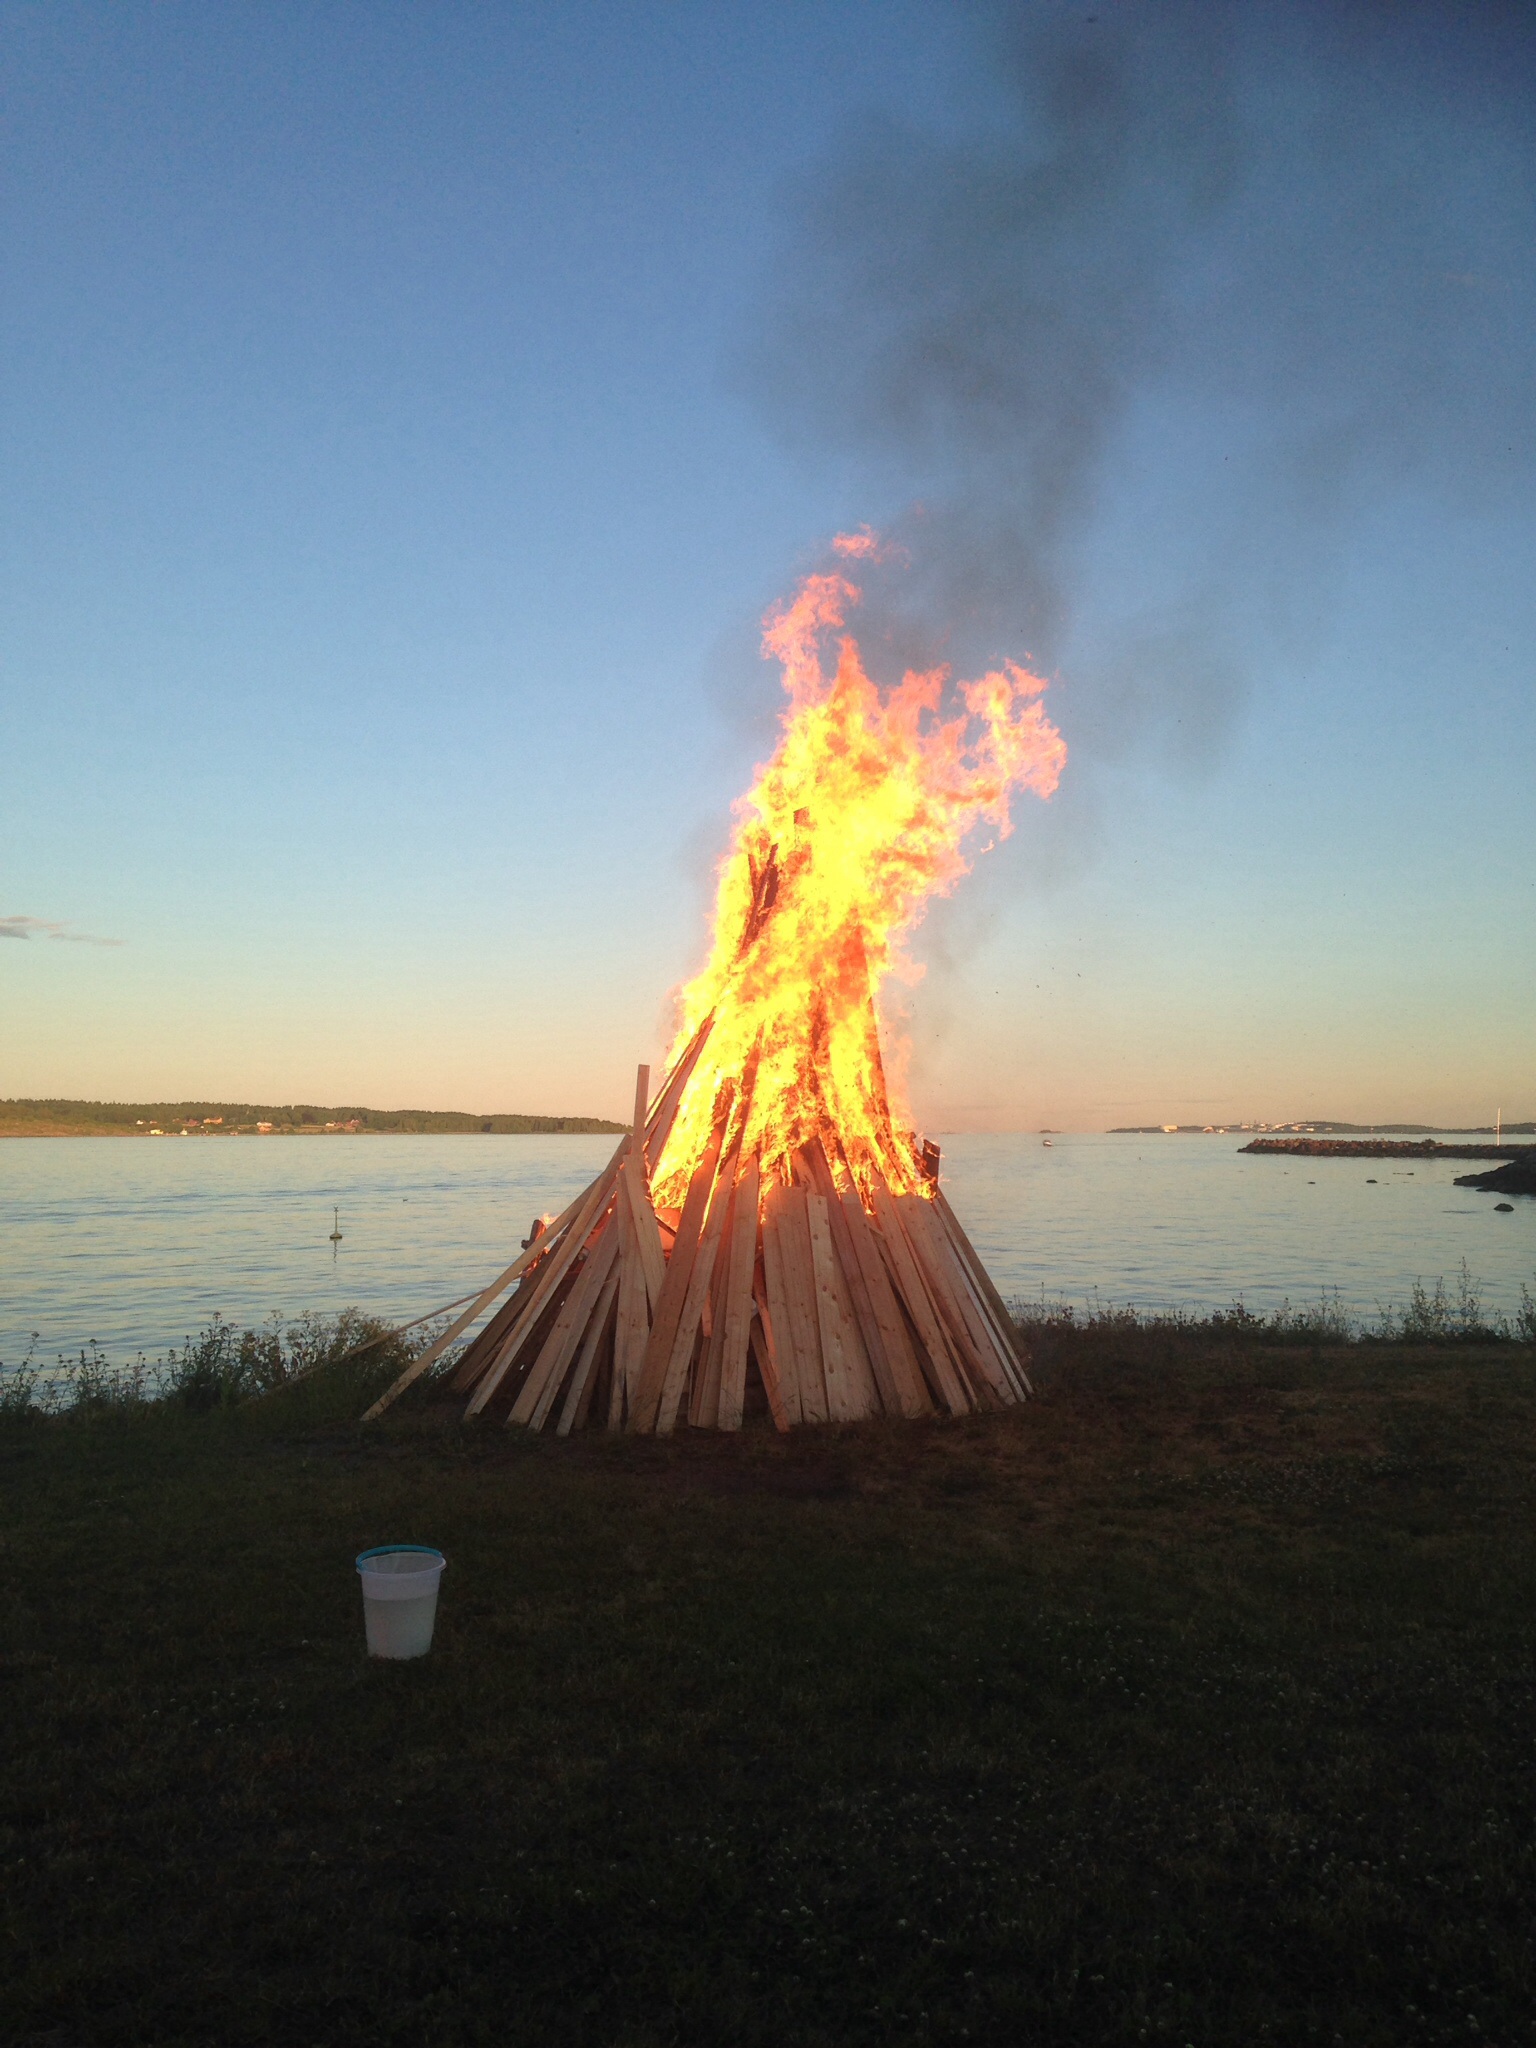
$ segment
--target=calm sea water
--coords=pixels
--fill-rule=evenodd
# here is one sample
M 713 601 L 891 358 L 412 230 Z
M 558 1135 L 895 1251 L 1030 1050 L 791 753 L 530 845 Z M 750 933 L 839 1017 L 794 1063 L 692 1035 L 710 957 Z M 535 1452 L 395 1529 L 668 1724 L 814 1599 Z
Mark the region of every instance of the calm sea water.
M 512 1258 L 536 1213 L 561 1209 L 609 1157 L 615 1140 L 603 1136 L 12 1140 L 0 1142 L 0 1362 L 16 1364 L 35 1336 L 42 1360 L 98 1340 L 115 1361 L 159 1353 L 221 1314 L 240 1325 L 350 1305 L 403 1321 L 479 1288 Z M 1464 1259 L 1490 1309 L 1512 1310 L 1522 1281 L 1536 1282 L 1536 1202 L 1516 1197 L 1512 1214 L 1495 1213 L 1492 1197 L 1452 1186 L 1464 1163 L 1245 1157 L 1232 1137 L 1090 1137 L 952 1136 L 942 1140 L 945 1187 L 1004 1294 L 1201 1310 L 1229 1305 L 1239 1294 L 1255 1310 L 1315 1303 L 1325 1288 L 1360 1315 L 1405 1302 L 1415 1280 L 1454 1279 Z M 342 1242 L 329 1243 L 337 1209 Z

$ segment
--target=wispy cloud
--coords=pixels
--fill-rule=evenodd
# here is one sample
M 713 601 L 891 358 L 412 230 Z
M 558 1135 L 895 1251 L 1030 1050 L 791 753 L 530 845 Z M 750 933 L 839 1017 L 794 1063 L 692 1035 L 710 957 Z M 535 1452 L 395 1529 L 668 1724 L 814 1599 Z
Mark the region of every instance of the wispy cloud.
M 0 916 L 0 938 L 27 940 L 37 937 L 64 942 L 110 947 L 124 945 L 124 941 L 75 930 L 65 923 L 23 915 Z

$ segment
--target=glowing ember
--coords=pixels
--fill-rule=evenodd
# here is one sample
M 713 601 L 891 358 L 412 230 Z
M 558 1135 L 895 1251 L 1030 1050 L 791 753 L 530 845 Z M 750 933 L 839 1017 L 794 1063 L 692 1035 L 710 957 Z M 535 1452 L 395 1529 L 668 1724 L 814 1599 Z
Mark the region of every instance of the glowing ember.
M 776 752 L 737 809 L 739 822 L 720 873 L 710 963 L 683 992 L 675 1062 L 711 1013 L 714 1021 L 652 1180 L 657 1204 L 678 1206 L 720 1120 L 727 1117 L 744 1159 L 758 1154 L 764 1180 L 790 1181 L 796 1148 L 822 1137 L 835 1171 L 847 1170 L 866 1198 L 875 1175 L 897 1193 L 926 1192 L 928 1184 L 906 1118 L 892 1113 L 873 999 L 930 897 L 948 892 L 969 869 L 967 838 L 983 823 L 1007 835 L 1010 793 L 1021 786 L 1047 798 L 1057 786 L 1067 748 L 1038 701 L 1046 684 L 1010 662 L 972 682 L 952 683 L 947 668 L 910 674 L 884 694 L 867 677 L 855 639 L 840 631 L 861 590 L 841 572 L 808 577 L 792 602 L 768 615 L 763 648 L 782 664 L 788 703 Z M 849 563 L 878 556 L 878 538 L 867 530 L 835 538 L 834 549 Z M 823 648 L 836 635 L 837 665 L 829 676 Z

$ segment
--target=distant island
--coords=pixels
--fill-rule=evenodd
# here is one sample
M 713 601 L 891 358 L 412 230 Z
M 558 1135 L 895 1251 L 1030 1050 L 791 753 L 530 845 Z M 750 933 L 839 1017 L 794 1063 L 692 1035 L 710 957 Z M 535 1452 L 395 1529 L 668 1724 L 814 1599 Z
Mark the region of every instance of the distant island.
M 619 1134 L 629 1126 L 594 1117 L 414 1110 L 383 1111 L 364 1107 L 333 1107 L 187 1101 L 172 1103 L 126 1103 L 49 1099 L 0 1099 L 0 1137 L 117 1136 L 125 1137 L 404 1134 Z
M 1434 1127 L 1417 1123 L 1363 1124 L 1315 1119 L 1289 1122 L 1246 1121 L 1217 1124 L 1186 1124 L 1111 1128 L 1109 1135 L 1211 1134 L 1222 1135 L 1332 1135 L 1433 1137 L 1453 1134 L 1448 1127 Z M 1536 1121 L 1503 1121 L 1500 1127 L 1502 1135 L 1536 1135 Z M 1495 1135 L 1495 1125 L 1455 1127 L 1456 1135 Z

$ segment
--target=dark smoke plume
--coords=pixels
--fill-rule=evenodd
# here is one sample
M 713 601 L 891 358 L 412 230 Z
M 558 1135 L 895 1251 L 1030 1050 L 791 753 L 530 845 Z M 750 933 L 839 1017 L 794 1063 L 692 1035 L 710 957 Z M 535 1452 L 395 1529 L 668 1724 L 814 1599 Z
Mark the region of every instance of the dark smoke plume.
M 958 17 L 983 28 L 970 118 L 927 131 L 872 117 L 802 185 L 785 251 L 754 319 L 747 377 L 770 422 L 789 443 L 843 466 L 910 560 L 870 601 L 871 655 L 892 665 L 950 658 L 962 671 L 1024 649 L 1065 678 L 1058 709 L 1079 758 L 1148 749 L 1197 770 L 1215 756 L 1250 675 L 1315 632 L 1349 524 L 1392 493 L 1428 491 L 1464 511 L 1528 480 L 1536 447 L 1532 250 L 1536 248 L 1536 11 L 1521 7 L 1099 0 L 1084 7 L 1026 5 Z M 1152 508 L 1144 578 L 1121 573 L 1138 537 L 1120 533 L 1111 574 L 1102 551 L 1122 501 Z

